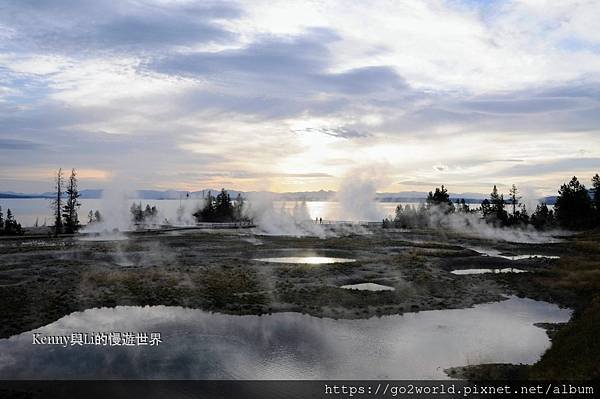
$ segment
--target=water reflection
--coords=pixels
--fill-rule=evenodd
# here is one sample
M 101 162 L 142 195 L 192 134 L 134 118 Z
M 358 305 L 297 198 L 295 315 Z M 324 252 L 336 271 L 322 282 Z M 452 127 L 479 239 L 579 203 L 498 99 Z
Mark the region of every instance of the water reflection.
M 355 290 L 376 291 L 392 291 L 396 289 L 393 287 L 378 284 L 374 283 L 360 283 L 358 284 L 344 285 L 339 288 Z
M 459 275 L 487 274 L 488 273 L 526 273 L 527 271 L 521 269 L 515 268 L 504 268 L 502 269 L 459 269 L 451 271 L 452 274 Z
M 108 241 L 123 241 L 128 240 L 128 237 L 124 234 L 115 230 L 114 232 L 94 233 L 87 233 L 80 236 L 77 239 L 81 241 L 97 241 L 101 242 Z
M 232 316 L 176 307 L 123 307 L 95 309 L 74 313 L 35 331 L 48 335 L 69 335 L 73 332 L 160 331 L 164 342 L 159 347 L 32 346 L 32 332 L 0 340 L 0 379 L 113 379 L 117 378 L 158 379 L 287 379 L 446 378 L 442 370 L 450 366 L 495 362 L 534 363 L 550 344 L 545 331 L 532 325 L 539 322 L 566 322 L 571 312 L 548 303 L 513 297 L 506 301 L 481 305 L 467 309 L 431 311 L 359 320 L 343 320 L 323 319 L 296 313 L 283 313 L 264 316 Z
M 346 263 L 355 262 L 355 259 L 341 258 L 332 257 L 312 256 L 306 256 L 302 257 L 280 257 L 258 258 L 252 260 L 265 262 L 276 263 L 282 263 L 305 264 L 323 264 L 342 263 Z
M 509 255 L 503 255 L 500 251 L 493 249 L 489 248 L 477 247 L 468 248 L 479 253 L 485 256 L 498 257 L 510 260 L 518 260 L 536 258 L 555 259 L 559 259 L 560 256 L 547 255 L 535 254 Z

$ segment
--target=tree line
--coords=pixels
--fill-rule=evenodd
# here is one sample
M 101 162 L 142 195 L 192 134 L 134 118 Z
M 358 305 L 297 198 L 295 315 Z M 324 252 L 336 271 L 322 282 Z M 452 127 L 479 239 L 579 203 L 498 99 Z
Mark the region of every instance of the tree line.
M 88 213 L 87 218 L 88 224 L 99 223 L 103 221 L 104 220 L 102 214 L 97 210 L 95 211 L 91 209 L 90 210 Z
M 151 206 L 147 204 L 145 208 L 142 208 L 141 202 L 139 203 L 133 203 L 130 209 L 131 216 L 133 224 L 137 226 L 151 224 L 156 223 L 156 219 L 158 215 L 158 210 L 156 206 Z
M 10 208 L 8 208 L 6 214 L 6 219 L 0 206 L 0 235 L 22 235 L 23 232 L 21 224 L 17 222 L 12 213 Z
M 209 190 L 204 206 L 193 214 L 197 222 L 235 222 L 248 221 L 248 218 L 244 216 L 244 209 L 245 203 L 243 198 L 240 193 L 233 202 L 228 192 L 224 188 L 217 196 L 213 196 Z
M 197 222 L 210 222 L 214 223 L 225 222 L 235 222 L 248 221 L 249 219 L 244 216 L 244 210 L 245 202 L 240 193 L 233 201 L 228 192 L 223 188 L 220 193 L 215 196 L 209 191 L 202 207 L 192 214 Z M 134 225 L 140 226 L 157 223 L 158 207 L 147 205 L 143 207 L 141 202 L 137 203 L 134 202 L 130 208 L 131 220 Z M 178 212 L 178 219 L 182 219 L 183 208 L 179 207 Z M 103 216 L 99 215 L 95 218 Z
M 574 230 L 592 228 L 600 226 L 600 177 L 597 173 L 591 178 L 592 186 L 590 191 L 575 176 L 567 183 L 560 186 L 553 212 L 545 203 L 538 204 L 532 214 L 520 201 L 519 190 L 513 183 L 506 199 L 495 184 L 489 197 L 482 201 L 479 208 L 472 209 L 463 199 L 457 199 L 453 204 L 447 189 L 444 185 L 429 193 L 425 202 L 418 207 L 397 205 L 393 220 L 384 220 L 384 226 L 414 227 L 430 225 L 435 216 L 457 213 L 480 213 L 482 218 L 488 223 L 497 226 L 532 226 L 539 229 L 558 227 Z M 55 220 L 54 227 L 55 234 L 63 233 L 74 233 L 81 227 L 78 217 L 78 211 L 80 207 L 77 174 L 73 168 L 69 177 L 66 181 L 61 167 L 56 174 L 55 196 L 52 205 Z M 239 194 L 233 202 L 228 192 L 224 189 L 215 197 L 210 191 L 203 207 L 193 214 L 197 222 L 236 222 L 249 220 L 244 214 L 244 198 Z M 157 218 L 158 212 L 156 207 L 147 205 L 144 210 L 140 204 L 133 203 L 131 210 L 133 224 L 145 224 Z M 16 222 L 9 209 L 5 221 L 0 208 L 0 234 L 22 234 L 22 227 Z M 97 210 L 94 214 L 91 210 L 88 219 L 89 223 L 102 221 L 102 216 Z M 507 206 L 513 209 L 511 213 L 507 212 Z
M 80 207 L 77 175 L 76 170 L 72 169 L 69 179 L 65 178 L 61 167 L 57 172 L 55 179 L 55 197 L 51 204 L 54 217 L 54 231 L 56 235 L 63 233 L 71 234 L 77 232 L 81 226 L 78 216 L 78 211 Z M 240 193 L 233 202 L 227 191 L 223 189 L 216 197 L 209 191 L 203 207 L 193 214 L 197 222 L 236 222 L 249 220 L 244 215 L 244 200 Z M 156 206 L 147 205 L 144 209 L 141 203 L 133 203 L 130 209 L 132 223 L 138 226 L 157 222 L 158 210 Z M 103 217 L 99 211 L 90 210 L 87 216 L 88 223 L 103 222 Z
M 512 226 L 525 226 L 530 225 L 538 229 L 547 229 L 557 227 L 574 230 L 586 229 L 600 226 L 600 177 L 597 173 L 591 180 L 593 189 L 589 190 L 575 176 L 567 183 L 561 185 L 554 207 L 554 211 L 549 209 L 546 203 L 541 203 L 537 205 L 535 210 L 530 214 L 525 205 L 520 202 L 519 189 L 513 184 L 506 198 L 499 192 L 495 184 L 489 197 L 483 200 L 478 208 L 471 209 L 464 199 L 457 199 L 454 204 L 450 198 L 447 188 L 443 185 L 428 194 L 425 202 L 418 207 L 397 205 L 393 219 L 384 219 L 384 226 L 411 227 L 427 227 L 437 220 L 441 220 L 443 216 L 455 213 L 479 213 L 485 222 L 499 227 Z M 507 206 L 511 209 L 511 214 L 507 210 Z
M 55 182 L 55 197 L 51 205 L 54 217 L 54 231 L 55 235 L 63 233 L 71 234 L 77 232 L 81 226 L 78 217 L 78 210 L 81 204 L 78 200 L 80 196 L 78 189 L 78 183 L 76 169 L 73 168 L 69 177 L 66 181 L 61 167 L 59 168 L 56 175 Z

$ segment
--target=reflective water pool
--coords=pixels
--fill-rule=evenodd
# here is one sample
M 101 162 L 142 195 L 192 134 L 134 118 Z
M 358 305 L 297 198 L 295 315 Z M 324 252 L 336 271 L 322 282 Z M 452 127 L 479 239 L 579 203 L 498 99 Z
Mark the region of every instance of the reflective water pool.
M 258 258 L 252 260 L 265 262 L 276 263 L 308 264 L 323 264 L 342 263 L 346 263 L 355 262 L 355 259 L 343 258 L 330 257 L 316 256 L 306 256 L 302 257 L 280 257 Z
M 76 239 L 83 241 L 124 241 L 129 239 L 125 234 L 118 232 L 108 232 L 106 233 L 89 233 L 81 236 Z
M 485 274 L 488 273 L 526 273 L 527 271 L 521 269 L 513 268 L 504 268 L 502 269 L 459 269 L 451 271 L 452 274 L 459 275 Z
M 534 363 L 550 345 L 546 332 L 532 324 L 543 322 L 567 322 L 572 312 L 552 304 L 512 296 L 506 301 L 484 304 L 466 309 L 429 311 L 357 320 L 337 320 L 294 313 L 282 313 L 263 316 L 233 316 L 177 307 L 125 307 L 94 309 L 74 313 L 35 331 L 47 336 L 70 335 L 74 332 L 160 332 L 163 342 L 157 346 L 66 346 L 32 345 L 32 331 L 0 340 L 0 379 L 113 379 L 117 378 L 150 379 L 373 379 L 447 378 L 442 369 L 452 366 L 483 363 Z
M 344 285 L 339 288 L 356 290 L 377 291 L 392 291 L 396 289 L 393 287 L 378 284 L 374 283 L 360 283 L 358 284 Z
M 479 253 L 485 256 L 498 257 L 510 260 L 518 260 L 536 258 L 555 259 L 559 259 L 560 256 L 549 255 L 533 254 L 509 255 L 505 255 L 501 252 L 495 249 L 486 248 L 478 247 L 472 247 L 468 248 Z

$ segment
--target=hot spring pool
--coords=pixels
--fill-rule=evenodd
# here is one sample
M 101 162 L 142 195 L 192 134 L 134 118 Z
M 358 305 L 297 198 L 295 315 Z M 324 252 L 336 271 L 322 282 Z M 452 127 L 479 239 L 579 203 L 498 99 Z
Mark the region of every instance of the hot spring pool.
M 344 263 L 348 263 L 355 262 L 355 259 L 343 258 L 332 257 L 316 256 L 306 256 L 302 257 L 298 256 L 293 257 L 278 257 L 258 258 L 252 259 L 256 261 L 275 263 L 307 264 L 323 264 Z
M 549 303 L 514 297 L 504 301 L 484 304 L 464 309 L 439 310 L 354 320 L 319 318 L 297 313 L 279 313 L 261 316 L 244 316 L 228 315 L 178 307 L 128 307 L 92 309 L 68 315 L 46 326 L 5 339 L 0 340 L 0 378 L 7 379 L 441 379 L 448 378 L 443 371 L 447 367 L 484 363 L 534 363 L 551 344 L 546 332 L 533 323 L 567 322 L 572 312 Z M 75 332 L 160 332 L 163 343 L 157 346 L 47 345 L 32 345 L 33 332 L 46 336 L 70 336 Z

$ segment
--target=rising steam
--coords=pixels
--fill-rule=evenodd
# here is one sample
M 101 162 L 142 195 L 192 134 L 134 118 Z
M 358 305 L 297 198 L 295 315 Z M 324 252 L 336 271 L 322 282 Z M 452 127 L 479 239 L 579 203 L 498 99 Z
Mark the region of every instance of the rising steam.
M 273 235 L 306 236 L 316 236 L 321 238 L 325 238 L 326 232 L 322 225 L 316 224 L 309 214 L 308 209 L 304 201 L 296 203 L 292 210 L 286 209 L 283 204 L 277 210 L 274 205 L 274 201 L 272 195 L 265 193 L 256 193 L 248 196 L 248 206 L 245 212 L 246 216 L 254 221 L 260 234 Z
M 385 165 L 378 165 L 363 168 L 355 169 L 346 175 L 342 181 L 337 194 L 337 200 L 339 203 L 343 218 L 349 220 L 381 220 L 386 216 L 377 205 L 376 200 L 376 196 L 377 188 L 383 186 L 387 180 L 384 173 Z

